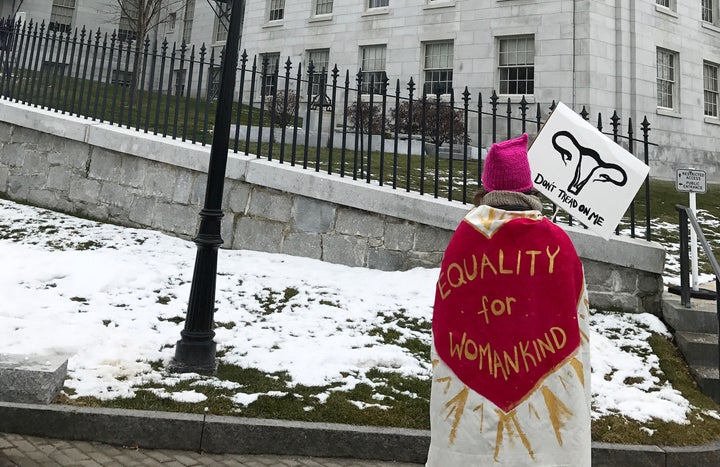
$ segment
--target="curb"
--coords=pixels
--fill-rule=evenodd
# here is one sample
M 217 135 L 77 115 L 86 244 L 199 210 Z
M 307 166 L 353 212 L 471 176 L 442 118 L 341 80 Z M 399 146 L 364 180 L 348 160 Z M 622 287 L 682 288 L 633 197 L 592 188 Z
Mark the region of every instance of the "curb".
M 202 451 L 210 453 L 284 455 L 319 457 L 335 457 L 425 464 L 431 433 L 426 430 L 357 426 L 327 423 L 316 423 L 192 414 L 118 409 L 104 409 L 58 405 L 46 405 L 0 402 L 0 432 L 12 433 L 69 440 L 95 441 L 110 444 L 156 449 Z M 626 445 L 592 442 L 592 466 L 614 467 L 620 465 L 660 467 L 706 465 L 720 465 L 720 440 L 700 446 L 682 447 L 663 447 L 647 445 Z

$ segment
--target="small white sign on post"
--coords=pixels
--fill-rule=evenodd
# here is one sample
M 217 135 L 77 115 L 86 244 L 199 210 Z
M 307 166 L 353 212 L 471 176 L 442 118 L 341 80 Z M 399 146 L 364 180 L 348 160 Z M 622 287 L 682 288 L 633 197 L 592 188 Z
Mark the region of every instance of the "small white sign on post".
M 676 188 L 678 192 L 701 193 L 706 193 L 706 174 L 704 170 L 682 168 L 678 168 L 676 171 Z
M 609 239 L 649 172 L 649 167 L 626 150 L 603 134 L 564 104 L 559 103 L 531 145 L 528 155 L 535 187 L 557 205 L 605 239 Z
M 697 217 L 696 193 L 706 193 L 706 175 L 705 171 L 691 168 L 678 168 L 676 171 L 676 190 L 679 192 L 685 192 L 689 193 L 689 206 L 693 214 Z M 697 242 L 697 234 L 693 228 L 690 232 L 691 237 L 690 242 L 691 274 L 691 283 L 693 290 L 699 291 L 699 266 Z

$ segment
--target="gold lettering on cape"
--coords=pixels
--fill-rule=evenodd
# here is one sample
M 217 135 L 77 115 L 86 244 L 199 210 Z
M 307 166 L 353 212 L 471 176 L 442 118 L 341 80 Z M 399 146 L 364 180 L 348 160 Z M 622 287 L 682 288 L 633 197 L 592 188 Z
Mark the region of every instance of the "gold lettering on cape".
M 449 340 L 450 344 L 451 358 L 456 356 L 460 359 L 462 359 L 463 348 L 465 347 L 467 333 L 463 333 L 462 339 L 460 345 L 453 345 L 453 333 L 449 331 Z
M 537 362 L 535 358 L 532 354 L 527 351 L 530 345 L 529 341 L 525 342 L 524 347 L 522 340 L 519 344 L 521 356 L 522 356 L 525 369 L 526 372 L 530 372 L 529 371 L 528 359 L 531 360 L 533 367 L 537 366 Z
M 553 347 L 549 336 L 547 332 L 544 335 L 545 341 L 541 340 L 540 338 L 536 339 L 536 341 L 542 351 L 542 355 L 544 359 L 546 356 L 545 350 L 546 352 L 546 350 L 553 354 L 555 353 L 555 349 Z
M 444 290 L 444 286 L 446 286 L 446 284 L 443 279 L 444 275 L 445 276 L 445 272 L 441 272 L 437 285 L 440 295 L 443 301 L 449 295 L 451 291 L 450 289 Z
M 479 342 L 468 336 L 467 332 L 463 332 L 460 338 L 450 330 L 449 335 L 450 357 L 460 360 L 473 361 L 477 360 L 479 372 L 486 369 L 489 375 L 496 379 L 501 377 L 506 381 L 511 377 L 517 374 L 528 373 L 533 369 L 539 366 L 550 354 L 554 354 L 559 350 L 563 349 L 567 344 L 567 335 L 564 329 L 554 326 L 545 332 L 542 336 L 516 342 L 512 347 L 505 349 L 497 349 L 492 347 L 490 342 Z M 572 363 L 575 369 L 581 377 L 582 368 L 581 363 Z
M 513 270 L 511 269 L 506 269 L 504 266 L 504 251 L 501 249 L 499 249 L 498 258 L 499 268 L 500 274 L 513 274 Z
M 554 254 L 551 254 L 550 251 L 549 246 L 546 247 L 546 251 L 549 261 L 548 272 L 549 274 L 553 274 L 554 270 L 554 264 L 555 258 L 560 251 L 560 246 L 558 245 L 556 250 Z
M 475 253 L 451 263 L 441 271 L 437 284 L 438 291 L 443 301 L 455 289 L 462 287 L 477 279 L 479 270 L 479 278 L 483 279 L 491 274 L 496 276 L 501 275 L 513 275 L 517 276 L 526 275 L 530 277 L 535 276 L 537 270 L 545 271 L 549 274 L 553 274 L 555 259 L 561 250 L 559 244 L 552 253 L 550 246 L 546 246 L 544 254 L 542 250 L 517 250 L 514 255 L 514 260 L 512 251 L 508 252 L 502 249 L 498 249 L 497 256 L 493 254 L 483 253 L 479 260 L 480 264 L 478 268 L 478 258 Z M 524 267 L 523 256 L 528 256 L 530 260 L 528 266 Z
M 467 283 L 464 276 L 463 271 L 460 265 L 456 263 L 451 263 L 448 267 L 446 276 L 449 284 L 454 288 L 457 288 Z M 457 270 L 456 282 L 453 281 L 451 277 L 451 272 Z
M 524 253 L 531 256 L 530 269 L 530 276 L 534 276 L 535 274 L 535 260 L 537 255 L 541 253 L 540 251 L 536 250 L 529 250 Z
M 552 335 L 556 350 L 557 349 L 561 349 L 566 345 L 567 339 L 565 332 L 562 328 L 557 327 L 553 327 L 549 330 Z M 558 340 L 558 335 L 560 336 L 561 340 Z
M 506 352 L 508 351 L 503 351 L 505 363 L 508 371 L 508 374 L 511 366 L 516 374 L 520 372 L 518 357 L 518 348 L 517 344 L 514 348 L 514 359 Z
M 493 376 L 497 379 L 497 372 L 498 368 L 499 368 L 503 377 L 506 382 L 508 378 L 508 375 L 505 367 L 497 351 L 493 351 L 493 356 L 494 356 L 493 360 L 494 370 Z
M 467 263 L 467 259 L 463 259 L 463 269 L 468 281 L 473 281 L 477 276 L 477 260 L 475 255 L 472 255 L 473 269 L 472 275 L 468 270 Z
M 485 276 L 485 268 L 486 266 L 490 268 L 495 275 L 499 274 L 488 257 L 487 254 L 484 253 L 482 257 L 481 264 L 481 271 L 480 275 L 482 280 Z

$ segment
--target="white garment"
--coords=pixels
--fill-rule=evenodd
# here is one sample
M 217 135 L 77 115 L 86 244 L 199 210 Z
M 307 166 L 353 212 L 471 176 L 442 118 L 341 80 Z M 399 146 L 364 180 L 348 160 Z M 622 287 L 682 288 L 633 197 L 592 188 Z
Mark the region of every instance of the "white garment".
M 460 380 L 446 363 L 439 358 L 434 343 L 431 349 L 433 373 L 430 408 L 431 442 L 427 463 L 428 467 L 517 466 L 556 466 L 587 467 L 591 466 L 590 372 L 588 299 L 583 279 L 583 288 L 577 308 L 578 324 L 580 332 L 580 347 L 536 384 L 523 401 L 506 413 L 488 399 L 471 389 Z M 498 216 L 498 210 L 488 211 L 487 206 L 480 206 L 469 213 L 465 220 L 489 230 L 495 230 L 504 224 L 502 215 Z M 521 213 L 515 212 L 506 219 L 521 217 L 541 219 L 537 210 Z M 487 223 L 489 211 L 494 221 Z

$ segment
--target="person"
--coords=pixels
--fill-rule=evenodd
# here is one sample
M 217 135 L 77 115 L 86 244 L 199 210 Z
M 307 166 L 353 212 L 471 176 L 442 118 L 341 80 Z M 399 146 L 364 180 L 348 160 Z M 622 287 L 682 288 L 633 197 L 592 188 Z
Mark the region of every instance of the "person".
M 495 144 L 488 151 L 482 177 L 483 187 L 475 197 L 475 206 L 458 225 L 445 251 L 437 283 L 432 324 L 433 337 L 431 351 L 433 374 L 430 406 L 431 440 L 427 463 L 429 467 L 523 465 L 584 467 L 591 465 L 590 370 L 588 331 L 589 308 L 582 264 L 567 234 L 541 214 L 542 204 L 533 186 L 527 154 L 528 135 Z

